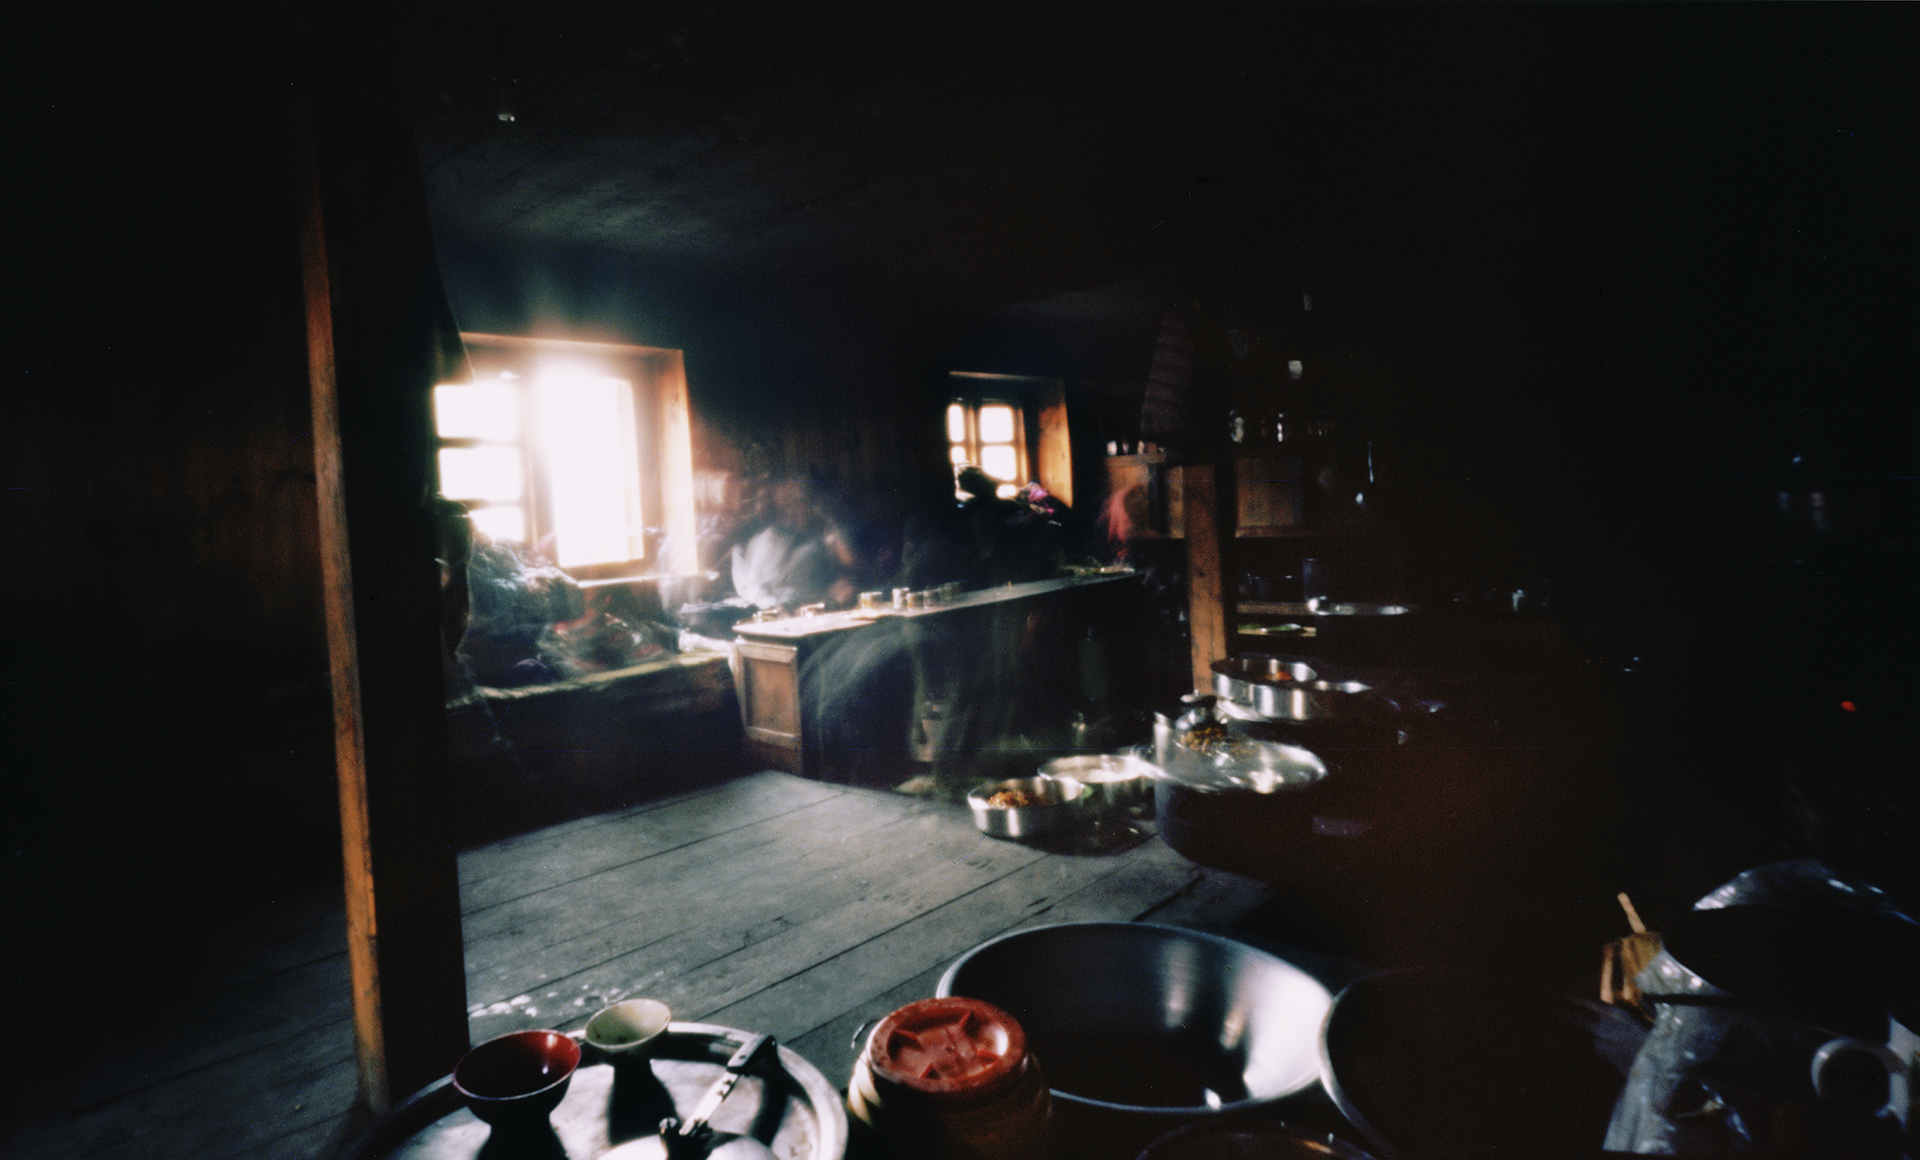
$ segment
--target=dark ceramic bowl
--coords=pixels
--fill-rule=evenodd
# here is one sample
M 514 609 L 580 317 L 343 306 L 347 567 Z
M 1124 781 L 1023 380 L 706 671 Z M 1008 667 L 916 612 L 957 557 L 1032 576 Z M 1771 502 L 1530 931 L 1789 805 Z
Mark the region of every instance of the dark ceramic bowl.
M 455 1067 L 451 1080 L 477 1118 L 496 1126 L 534 1124 L 549 1115 L 564 1097 L 581 1058 L 580 1043 L 559 1032 L 548 1030 L 525 1030 L 497 1037 L 472 1048 Z

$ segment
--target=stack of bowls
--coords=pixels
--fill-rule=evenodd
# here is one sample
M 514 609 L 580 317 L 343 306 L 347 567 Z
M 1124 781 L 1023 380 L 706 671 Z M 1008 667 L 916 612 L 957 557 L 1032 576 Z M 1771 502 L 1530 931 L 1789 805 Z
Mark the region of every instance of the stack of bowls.
M 1086 832 L 1104 823 L 1122 823 L 1151 814 L 1157 768 L 1139 755 L 1128 752 L 1115 754 L 1086 754 L 1056 758 L 1043 764 L 1034 776 L 982 784 L 967 795 L 976 826 L 990 836 L 1023 840 L 1044 839 Z

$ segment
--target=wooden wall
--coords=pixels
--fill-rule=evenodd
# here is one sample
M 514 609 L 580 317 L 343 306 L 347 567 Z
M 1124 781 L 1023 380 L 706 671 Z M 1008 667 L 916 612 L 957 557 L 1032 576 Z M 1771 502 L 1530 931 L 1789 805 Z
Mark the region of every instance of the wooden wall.
M 217 78 L 185 68 L 185 59 L 116 40 L 95 45 L 87 61 L 54 53 L 32 65 L 44 108 L 26 127 L 39 178 L 27 186 L 8 347 L 13 379 L 0 442 L 6 488 L 1 526 L 10 549 L 5 650 L 16 661 L 6 703 L 19 793 L 7 812 L 3 897 L 59 932 L 79 913 L 138 931 L 198 896 L 269 892 L 339 873 L 309 408 L 286 104 L 238 65 Z M 123 103 L 135 91 L 170 109 L 168 134 Z

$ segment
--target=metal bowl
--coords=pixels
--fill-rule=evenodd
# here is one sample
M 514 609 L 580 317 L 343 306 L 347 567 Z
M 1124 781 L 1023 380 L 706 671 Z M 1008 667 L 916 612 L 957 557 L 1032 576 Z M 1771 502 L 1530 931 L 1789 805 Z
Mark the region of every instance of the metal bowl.
M 1310 665 L 1280 657 L 1252 654 L 1213 661 L 1214 689 L 1222 714 L 1249 720 L 1306 721 L 1335 717 L 1351 717 L 1391 711 L 1391 702 L 1379 696 L 1371 685 L 1358 680 L 1324 680 Z
M 1214 661 L 1212 665 L 1214 693 L 1223 700 L 1251 705 L 1260 687 L 1283 686 L 1316 680 L 1318 673 L 1308 664 L 1271 655 L 1247 654 Z
M 1300 791 L 1324 781 L 1329 775 L 1327 763 L 1311 750 L 1278 742 L 1229 735 L 1197 745 L 1184 743 L 1179 735 L 1160 736 L 1157 731 L 1152 762 L 1164 776 L 1159 780 L 1162 790 L 1170 785 L 1211 793 L 1243 791 L 1264 795 Z
M 1159 771 L 1151 763 L 1131 753 L 1076 755 L 1050 760 L 1040 767 L 1040 777 L 1057 780 L 1064 779 L 1078 782 L 1085 787 L 1084 798 L 1092 811 L 1111 815 L 1145 809 L 1153 801 L 1153 779 Z
M 1090 817 L 1091 800 L 1087 798 L 1085 785 L 1070 778 L 1037 776 L 1003 780 L 982 785 L 969 792 L 968 801 L 976 826 L 991 837 L 1022 840 L 1050 837 L 1069 831 Z
M 1332 1001 L 1327 989 L 1307 973 L 1271 954 L 1223 937 L 1167 926 L 1138 923 L 1066 923 L 1017 931 L 978 946 L 951 965 L 937 985 L 936 995 L 976 997 L 1005 1010 L 1020 1023 L 1049 1083 L 1057 1109 L 1082 1118 L 1122 1117 L 1158 1135 L 1197 1118 L 1262 1109 L 1319 1081 L 1319 1029 Z
M 1317 616 L 1360 617 L 1385 617 L 1406 615 L 1417 610 L 1414 606 L 1398 604 L 1348 602 L 1331 601 L 1324 598 L 1310 598 L 1307 603 L 1309 610 Z

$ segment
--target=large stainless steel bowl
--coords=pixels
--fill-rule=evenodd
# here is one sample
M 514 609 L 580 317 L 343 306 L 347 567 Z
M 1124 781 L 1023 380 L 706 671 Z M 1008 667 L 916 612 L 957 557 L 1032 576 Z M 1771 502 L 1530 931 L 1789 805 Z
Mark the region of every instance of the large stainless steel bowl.
M 1391 716 L 1396 706 L 1370 685 L 1362 681 L 1324 679 L 1307 664 L 1280 657 L 1250 654 L 1213 661 L 1214 689 L 1221 712 L 1232 717 L 1251 720 L 1312 721 L 1329 718 L 1368 719 Z
M 1114 816 L 1137 810 L 1144 812 L 1153 802 L 1153 780 L 1159 773 L 1158 768 L 1139 756 L 1130 753 L 1073 755 L 1050 760 L 1040 767 L 1039 774 L 1042 778 L 1067 779 L 1084 785 L 1087 804 L 1097 813 Z
M 1060 1111 L 1131 1118 L 1157 1135 L 1198 1117 L 1259 1109 L 1314 1085 L 1319 1077 L 1319 1031 L 1332 999 L 1316 979 L 1274 955 L 1223 937 L 1166 926 L 1137 923 L 1068 923 L 1022 930 L 987 942 L 964 955 L 945 972 L 935 993 L 979 998 L 1002 1008 L 1020 1022 Z

